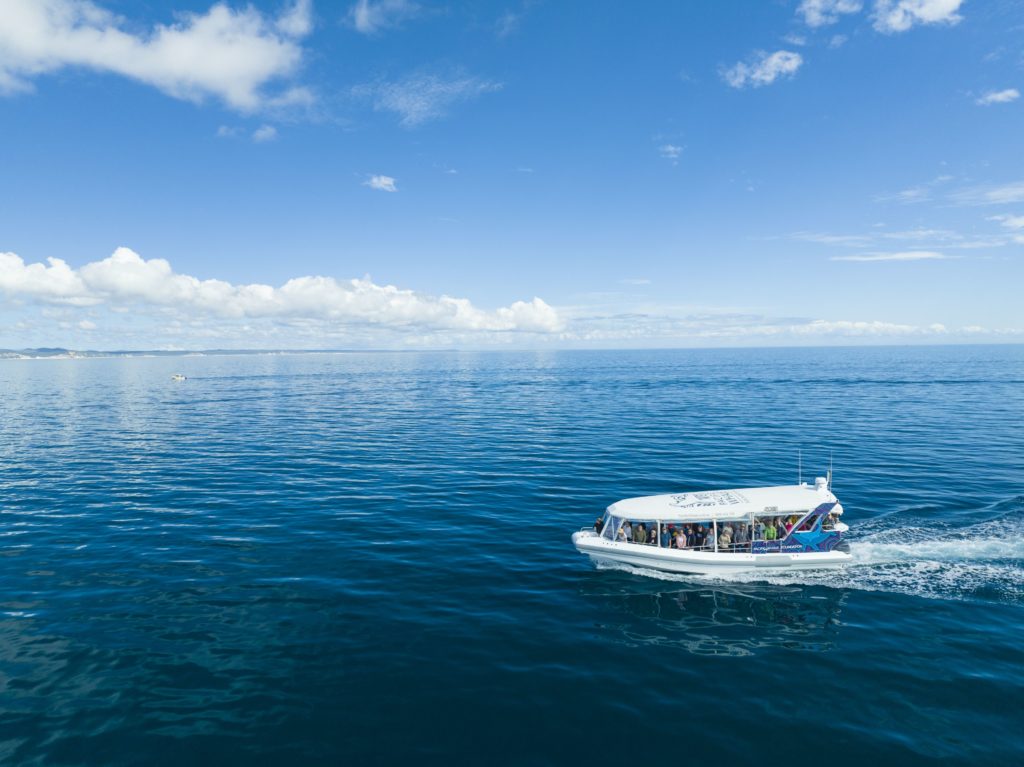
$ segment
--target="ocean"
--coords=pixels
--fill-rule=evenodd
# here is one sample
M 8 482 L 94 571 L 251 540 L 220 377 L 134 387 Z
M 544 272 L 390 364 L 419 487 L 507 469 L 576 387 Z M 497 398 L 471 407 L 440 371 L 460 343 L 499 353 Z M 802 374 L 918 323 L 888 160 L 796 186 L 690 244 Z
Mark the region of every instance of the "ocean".
M 730 350 L 362 353 L 0 360 L 0 762 L 20 765 L 503 764 L 516 765 L 675 763 L 821 765 L 1020 764 L 1024 745 L 1024 346 Z M 795 483 L 800 450 L 805 481 L 825 473 L 831 454 L 855 563 L 842 571 L 711 578 L 597 567 L 573 549 L 569 536 L 623 497 L 681 491 Z

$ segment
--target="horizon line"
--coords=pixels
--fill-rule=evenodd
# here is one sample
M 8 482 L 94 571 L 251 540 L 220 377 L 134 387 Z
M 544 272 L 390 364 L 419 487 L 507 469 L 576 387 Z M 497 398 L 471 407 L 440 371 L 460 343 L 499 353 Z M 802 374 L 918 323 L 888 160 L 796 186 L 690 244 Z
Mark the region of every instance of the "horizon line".
M 856 343 L 820 345 L 674 346 L 609 347 L 505 348 L 481 347 L 390 348 L 243 348 L 173 349 L 79 349 L 64 347 L 48 347 L 0 348 L 0 360 L 65 358 L 69 355 L 81 355 L 85 358 L 124 356 L 248 355 L 398 353 L 467 353 L 603 352 L 684 351 L 789 350 L 857 349 L 872 348 L 924 348 L 1024 346 L 1024 341 L 983 341 L 977 342 L 921 343 Z

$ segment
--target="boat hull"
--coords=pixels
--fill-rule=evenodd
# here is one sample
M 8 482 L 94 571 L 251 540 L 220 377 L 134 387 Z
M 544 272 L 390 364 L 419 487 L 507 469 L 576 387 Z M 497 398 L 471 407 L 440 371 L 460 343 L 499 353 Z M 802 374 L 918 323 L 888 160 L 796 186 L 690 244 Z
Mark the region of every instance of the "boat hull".
M 581 531 L 573 534 L 572 540 L 577 550 L 589 556 L 596 563 L 616 563 L 674 573 L 707 574 L 738 572 L 759 572 L 768 573 L 780 571 L 841 568 L 851 562 L 852 556 L 845 551 L 752 554 L 748 553 L 717 553 L 710 551 L 677 550 L 630 543 L 609 541 L 590 531 Z

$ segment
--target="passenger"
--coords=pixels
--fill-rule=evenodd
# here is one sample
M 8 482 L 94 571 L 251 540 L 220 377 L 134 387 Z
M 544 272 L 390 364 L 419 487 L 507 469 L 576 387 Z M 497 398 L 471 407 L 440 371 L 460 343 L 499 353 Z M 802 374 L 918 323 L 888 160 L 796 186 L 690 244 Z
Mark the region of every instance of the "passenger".
M 691 546 L 696 549 L 704 548 L 706 541 L 706 536 L 704 530 L 703 525 L 698 524 L 694 531 Z
M 673 538 L 672 530 L 671 526 L 663 526 L 660 538 L 661 547 L 670 548 L 672 544 Z
M 732 546 L 731 527 L 725 526 L 719 536 L 718 543 L 718 548 L 720 552 L 723 551 L 728 552 Z
M 742 550 L 746 548 L 746 544 L 749 542 L 749 538 L 746 524 L 741 523 L 737 525 L 734 539 L 734 543 L 738 549 Z
M 688 542 L 687 537 L 683 529 L 679 529 L 676 533 L 675 538 L 675 548 L 682 550 L 688 548 Z
M 777 539 L 777 532 L 774 524 L 770 519 L 764 529 L 764 540 L 769 541 L 773 541 Z
M 696 533 L 693 525 L 689 524 L 684 525 L 682 530 L 686 547 L 691 548 L 696 546 Z
M 765 532 L 766 526 L 764 522 L 760 517 L 755 520 L 752 540 L 765 540 Z
M 626 542 L 625 526 L 619 528 L 616 538 L 618 542 Z
M 785 526 L 787 533 L 791 532 L 797 519 L 793 515 L 787 518 Z
M 627 519 L 623 525 L 622 529 L 624 533 L 624 537 L 626 542 L 633 542 L 633 532 L 631 524 Z
M 647 533 L 645 525 L 641 522 L 633 533 L 634 539 L 634 543 L 643 544 L 647 544 Z
M 720 537 L 723 533 L 729 538 L 729 547 L 731 548 L 735 541 L 735 529 L 732 523 L 727 521 L 724 525 L 719 525 Z
M 600 535 L 603 529 L 604 522 L 602 518 L 599 517 L 595 522 L 594 526 L 597 534 Z

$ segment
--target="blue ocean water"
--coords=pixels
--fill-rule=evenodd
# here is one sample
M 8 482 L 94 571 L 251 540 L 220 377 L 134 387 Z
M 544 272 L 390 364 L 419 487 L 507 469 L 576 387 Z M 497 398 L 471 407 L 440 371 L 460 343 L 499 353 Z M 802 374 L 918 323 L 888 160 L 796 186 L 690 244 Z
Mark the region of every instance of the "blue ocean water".
M 487 353 L 376 353 L 0 361 L 0 761 L 16 764 L 524 764 L 709 762 L 719 764 L 1020 763 L 1024 744 L 1024 346 L 927 348 Z M 798 448 L 809 480 L 835 452 L 835 491 L 846 508 L 855 563 L 844 571 L 725 580 L 597 568 L 574 551 L 568 537 L 620 497 L 666 492 L 794 482 Z

